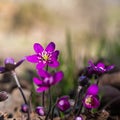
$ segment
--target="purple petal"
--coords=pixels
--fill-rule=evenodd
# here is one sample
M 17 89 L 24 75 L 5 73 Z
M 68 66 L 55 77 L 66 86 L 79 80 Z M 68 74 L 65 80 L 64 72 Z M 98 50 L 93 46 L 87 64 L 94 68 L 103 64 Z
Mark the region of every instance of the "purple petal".
M 113 69 L 114 67 L 114 65 L 109 65 L 111 66 L 107 66 L 106 69 L 107 72 Z
M 91 66 L 89 67 L 93 67 L 94 69 L 95 66 L 91 60 L 87 63 Z
M 49 89 L 49 87 L 43 86 L 38 88 L 37 87 L 37 92 L 41 92 L 45 91 Z
M 96 95 L 98 94 L 99 90 L 98 85 L 94 84 L 90 85 L 90 86 L 87 90 L 87 94 Z
M 52 61 L 54 62 L 48 63 L 48 66 L 55 68 L 59 66 L 61 64 L 57 61 Z
M 63 72 L 61 71 L 57 72 L 54 74 L 54 82 L 55 80 L 54 84 L 56 84 L 61 81 L 64 76 Z
M 6 64 L 13 64 L 14 66 L 14 62 L 15 63 L 13 58 L 6 58 L 4 62 Z
M 44 78 L 46 77 L 50 77 L 50 74 L 46 71 L 42 69 L 39 69 L 38 72 L 39 75 Z
M 38 43 L 35 43 L 34 45 L 34 49 L 36 53 L 40 53 L 44 50 L 42 46 Z
M 58 59 L 59 51 L 57 49 L 56 51 L 52 53 L 52 55 L 51 59 L 53 60 L 57 60 Z
M 94 99 L 94 108 L 95 108 L 99 107 L 100 103 L 100 102 L 95 96 Z
M 52 42 L 50 42 L 47 46 L 45 50 L 46 51 L 53 52 L 55 48 L 55 44 Z
M 33 81 L 36 85 L 40 86 L 38 85 L 42 85 L 43 81 L 35 77 L 34 79 L 33 77 Z
M 36 67 L 38 70 L 41 69 L 46 66 L 46 63 L 43 63 L 42 61 L 38 63 Z
M 5 67 L 0 67 L 0 73 L 2 73 L 6 72 L 6 71 Z
M 105 68 L 105 65 L 104 64 L 100 62 L 100 63 L 97 64 L 97 67 L 103 69 Z
M 22 59 L 16 63 L 15 67 L 17 67 L 22 64 L 25 60 L 25 58 Z
M 63 96 L 58 99 L 60 100 L 68 100 L 69 98 L 69 96 L 65 95 L 67 96 Z
M 38 58 L 37 55 L 30 55 L 32 56 L 28 56 L 26 57 L 27 61 L 34 63 L 37 63 L 38 62 Z

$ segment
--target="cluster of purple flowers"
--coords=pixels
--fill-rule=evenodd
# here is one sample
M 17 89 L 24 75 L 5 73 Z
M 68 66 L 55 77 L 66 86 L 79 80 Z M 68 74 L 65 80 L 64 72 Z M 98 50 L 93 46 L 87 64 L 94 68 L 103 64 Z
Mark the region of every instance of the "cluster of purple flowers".
M 26 99 L 23 93 L 20 85 L 15 73 L 14 73 L 16 68 L 20 65 L 26 60 L 29 62 L 36 64 L 36 69 L 39 77 L 34 77 L 33 80 L 34 83 L 37 87 L 35 92 L 42 93 L 50 91 L 50 88 L 55 85 L 57 84 L 63 79 L 64 75 L 62 71 L 55 71 L 57 70 L 50 72 L 48 69 L 48 67 L 55 68 L 59 67 L 60 64 L 58 60 L 59 54 L 59 50 L 55 50 L 55 43 L 51 42 L 50 42 L 45 49 L 39 43 L 35 43 L 33 47 L 35 52 L 35 54 L 27 56 L 22 59 L 16 63 L 13 58 L 9 58 L 5 59 L 4 64 L 5 62 L 5 66 L 0 67 L 0 73 L 11 72 L 13 75 L 19 88 L 25 102 L 26 103 L 21 106 L 21 111 L 23 112 L 27 112 L 29 116 L 29 107 L 27 103 Z M 78 95 L 82 98 L 80 98 L 76 99 L 74 107 L 76 107 L 78 99 L 81 99 L 78 112 L 79 110 L 78 114 L 74 115 L 77 116 L 73 119 L 78 120 L 83 120 L 82 116 L 80 115 L 82 106 L 89 110 L 96 108 L 98 108 L 100 105 L 99 94 L 99 87 L 98 85 L 99 81 L 96 82 L 91 84 L 89 77 L 83 75 L 79 77 L 78 82 L 78 88 L 80 88 Z M 87 68 L 88 73 L 92 75 L 94 74 L 98 76 L 99 76 L 107 72 L 108 72 L 114 68 L 114 65 L 107 66 L 106 67 L 104 63 L 100 62 L 96 64 L 95 65 L 92 61 L 88 61 L 89 65 Z M 69 96 L 63 96 L 56 100 L 55 107 L 61 111 L 62 112 L 64 112 L 71 108 L 70 99 L 69 101 Z M 42 106 L 36 106 L 35 112 L 40 116 L 47 116 L 45 120 L 47 120 L 49 116 L 50 113 L 51 112 L 46 110 L 45 106 L 40 105 Z M 8 96 L 1 93 L 0 96 L 1 101 L 5 99 L 7 99 Z M 51 110 L 51 104 L 50 102 L 49 110 Z M 52 97 L 48 98 L 51 99 L 51 98 Z

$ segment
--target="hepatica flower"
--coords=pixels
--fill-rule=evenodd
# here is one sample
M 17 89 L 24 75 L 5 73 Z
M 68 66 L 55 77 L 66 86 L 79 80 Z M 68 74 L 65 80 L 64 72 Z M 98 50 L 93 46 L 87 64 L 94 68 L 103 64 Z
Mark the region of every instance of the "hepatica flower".
M 20 65 L 22 64 L 25 59 L 24 58 L 19 61 L 16 63 L 13 58 L 6 58 L 4 62 L 5 66 L 4 67 L 0 67 L 0 73 L 3 73 L 8 72 L 14 70 L 16 69 L 14 68 L 16 68 Z
M 26 104 L 22 104 L 21 106 L 21 110 L 23 113 L 27 113 L 29 109 L 29 106 Z
M 70 108 L 69 96 L 64 96 L 60 98 L 59 98 L 57 102 L 57 104 L 56 104 L 60 111 L 64 112 Z
M 47 90 L 52 86 L 58 83 L 62 80 L 63 76 L 64 76 L 62 71 L 55 72 L 54 74 L 51 74 L 46 71 L 42 69 L 39 69 L 38 73 L 42 78 L 43 79 L 39 79 L 35 77 L 36 78 L 33 78 L 34 83 L 38 86 L 37 91 L 38 92 L 42 92 Z
M 87 62 L 89 63 L 88 72 L 91 74 L 98 74 L 98 75 L 102 74 L 106 72 L 108 72 L 114 68 L 114 65 L 106 66 L 105 65 L 105 64 L 101 62 L 97 63 L 97 65 L 93 64 L 93 62 L 91 61 Z
M 45 114 L 45 112 L 44 107 L 40 106 L 37 106 L 35 110 L 36 113 L 40 116 L 44 116 Z
M 55 67 L 54 68 L 59 66 L 59 62 L 57 61 L 59 53 L 59 51 L 57 50 L 55 50 L 55 44 L 52 42 L 50 42 L 45 49 L 38 43 L 35 43 L 33 47 L 34 47 L 35 54 L 31 55 L 26 57 L 28 61 L 33 63 L 37 63 L 37 67 L 36 65 L 37 69 L 39 69 L 45 67 L 47 65 L 51 67 Z
M 92 85 L 88 88 L 85 96 L 83 100 L 83 104 L 85 108 L 86 107 L 88 109 L 96 108 L 99 107 L 100 103 L 99 99 L 98 98 L 98 92 L 99 90 L 97 85 L 95 84 Z

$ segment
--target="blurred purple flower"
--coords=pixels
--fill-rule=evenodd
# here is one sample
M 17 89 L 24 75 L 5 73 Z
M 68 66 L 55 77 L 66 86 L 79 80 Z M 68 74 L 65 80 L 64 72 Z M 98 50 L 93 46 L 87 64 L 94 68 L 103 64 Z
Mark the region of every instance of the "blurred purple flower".
M 38 73 L 40 77 L 41 76 L 42 79 L 39 79 L 35 77 L 36 78 L 33 78 L 34 83 L 38 86 L 37 91 L 38 92 L 42 92 L 48 90 L 49 88 L 50 87 L 60 82 L 62 79 L 64 75 L 62 71 L 55 72 L 54 74 L 51 74 L 46 71 L 42 69 L 39 69 Z
M 100 75 L 106 72 L 108 72 L 114 68 L 114 65 L 106 66 L 105 65 L 105 64 L 101 62 L 97 63 L 97 65 L 93 64 L 93 62 L 91 61 L 87 62 L 89 63 L 88 70 L 89 73 L 92 74 L 96 74 Z
M 44 116 L 45 114 L 45 112 L 44 107 L 40 106 L 37 106 L 35 110 L 38 115 L 40 116 Z
M 21 111 L 25 113 L 27 113 L 29 109 L 29 106 L 26 104 L 22 104 L 21 107 Z
M 88 109 L 96 108 L 99 107 L 100 103 L 100 102 L 97 96 L 93 95 L 88 95 L 90 94 L 86 95 L 83 101 L 84 108 L 85 107 Z
M 60 98 L 59 98 L 57 102 L 57 104 L 56 104 L 60 111 L 64 112 L 65 111 L 69 109 L 70 107 L 69 96 L 64 96 Z
M 93 84 L 89 86 L 87 90 L 85 98 L 83 100 L 83 104 L 86 108 L 90 109 L 99 107 L 100 103 L 100 102 L 98 98 L 98 94 L 99 90 L 98 85 L 94 84 Z
M 0 67 L 0 73 L 3 73 L 8 72 L 14 70 L 16 69 L 14 68 L 16 68 L 24 62 L 25 58 L 22 59 L 16 63 L 13 58 L 6 58 L 4 62 L 5 66 L 4 67 Z
M 29 62 L 36 63 L 37 63 L 37 64 L 36 68 L 39 69 L 45 67 L 47 65 L 51 67 L 58 67 L 59 66 L 59 62 L 57 61 L 59 53 L 59 51 L 57 50 L 55 50 L 55 44 L 52 42 L 50 42 L 45 49 L 38 43 L 35 43 L 34 46 L 34 50 L 36 53 L 32 55 L 26 57 L 26 58 Z
M 78 116 L 74 119 L 77 120 L 82 120 L 84 119 L 80 116 Z

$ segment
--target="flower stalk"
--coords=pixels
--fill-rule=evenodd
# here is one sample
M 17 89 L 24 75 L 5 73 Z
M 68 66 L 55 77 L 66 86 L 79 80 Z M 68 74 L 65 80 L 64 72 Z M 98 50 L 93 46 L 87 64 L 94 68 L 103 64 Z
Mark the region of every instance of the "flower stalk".
M 23 91 L 18 79 L 18 78 L 15 71 L 13 71 L 15 70 L 11 71 L 11 73 L 15 81 L 20 92 L 23 98 L 24 102 L 24 103 L 28 105 L 28 103 Z M 29 108 L 27 113 L 28 115 L 28 120 L 30 120 L 30 113 Z

